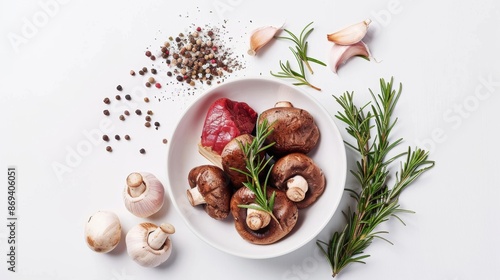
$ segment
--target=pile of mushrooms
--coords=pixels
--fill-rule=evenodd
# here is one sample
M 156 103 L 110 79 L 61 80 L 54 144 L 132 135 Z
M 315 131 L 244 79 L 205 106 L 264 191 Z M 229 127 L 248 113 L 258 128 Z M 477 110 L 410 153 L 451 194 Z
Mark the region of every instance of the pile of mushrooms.
M 242 238 L 251 243 L 261 245 L 274 243 L 282 239 L 293 229 L 297 222 L 299 214 L 299 209 L 304 209 L 315 203 L 325 190 L 326 183 L 324 173 L 307 154 L 316 149 L 320 136 L 320 132 L 311 114 L 304 109 L 296 108 L 288 101 L 277 102 L 274 107 L 262 112 L 258 119 L 259 124 L 266 120 L 274 131 L 265 139 L 265 145 L 275 143 L 261 157 L 271 156 L 276 160 L 271 170 L 267 188 L 267 198 L 275 191 L 276 196 L 272 213 L 273 218 L 269 213 L 255 209 L 255 194 L 242 184 L 248 180 L 246 176 L 237 170 L 246 170 L 245 154 L 242 150 L 242 145 L 252 142 L 254 135 L 244 134 L 236 137 L 225 146 L 220 156 L 221 164 L 216 166 L 206 165 L 194 167 L 188 174 L 189 188 L 186 195 L 193 206 L 202 204 L 208 215 L 215 219 L 222 220 L 228 216 L 229 209 L 233 217 L 236 230 Z M 246 205 L 251 207 L 240 207 Z M 263 176 L 268 172 L 264 171 Z
M 175 232 L 175 228 L 170 224 L 164 223 L 159 226 L 149 222 L 145 222 L 135 226 L 128 231 L 126 237 L 126 245 L 129 256 L 136 262 L 142 266 L 149 267 L 155 267 L 166 261 L 170 256 L 172 249 L 172 245 L 169 236 Z M 126 186 L 123 192 L 123 199 L 126 209 L 136 216 L 143 218 L 148 217 L 158 212 L 162 207 L 164 203 L 164 188 L 162 184 L 153 174 L 146 172 L 132 172 L 126 179 Z M 112 251 L 120 243 L 122 232 L 122 228 L 118 216 L 114 213 L 110 211 L 99 211 L 90 216 L 85 226 L 85 240 L 90 249 L 96 252 L 105 253 Z

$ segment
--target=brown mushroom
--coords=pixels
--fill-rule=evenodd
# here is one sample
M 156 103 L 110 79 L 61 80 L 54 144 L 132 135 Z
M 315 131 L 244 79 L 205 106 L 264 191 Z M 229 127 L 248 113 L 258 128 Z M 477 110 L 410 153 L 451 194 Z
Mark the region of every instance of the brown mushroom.
M 235 227 L 240 236 L 247 241 L 254 244 L 263 245 L 275 243 L 285 237 L 294 227 L 298 218 L 298 207 L 286 197 L 285 193 L 277 189 L 268 187 L 267 192 L 268 197 L 270 197 L 273 191 L 276 191 L 276 195 L 274 204 L 273 213 L 277 220 L 272 219 L 268 219 L 268 224 L 261 228 L 253 231 L 251 221 L 247 221 L 248 212 L 254 212 L 249 209 L 238 206 L 241 205 L 249 205 L 255 202 L 255 194 L 249 189 L 244 186 L 233 194 L 231 201 L 231 212 L 234 218 L 235 223 Z
M 246 171 L 246 163 L 245 161 L 246 157 L 244 152 L 240 146 L 251 143 L 254 137 L 249 134 L 243 134 L 236 137 L 229 142 L 224 148 L 221 154 L 222 162 L 222 167 L 225 172 L 228 176 L 231 182 L 233 189 L 236 190 L 244 186 L 243 183 L 247 181 L 246 175 L 236 170 Z M 261 155 L 262 157 L 266 156 L 265 151 Z
M 304 154 L 300 153 L 291 153 L 277 160 L 271 171 L 271 184 L 275 187 L 286 192 L 287 197 L 291 200 L 295 202 L 298 208 L 302 209 L 307 207 L 314 203 L 321 195 L 324 191 L 326 184 L 324 175 L 321 169 L 315 164 L 311 158 Z
M 273 131 L 266 139 L 266 144 L 275 143 L 269 150 L 270 153 L 279 157 L 289 153 L 296 152 L 307 154 L 315 147 L 319 139 L 320 133 L 318 128 L 311 114 L 307 111 L 303 109 L 293 107 L 291 103 L 286 101 L 277 102 L 275 107 L 262 112 L 258 121 L 260 125 L 266 119 L 273 129 Z
M 229 185 L 229 180 L 223 170 L 218 167 L 210 165 L 204 165 L 192 168 L 188 175 L 188 179 L 191 189 L 187 190 L 187 196 L 192 206 L 203 204 L 204 209 L 210 217 L 219 220 L 225 219 L 229 215 L 230 207 L 231 191 Z

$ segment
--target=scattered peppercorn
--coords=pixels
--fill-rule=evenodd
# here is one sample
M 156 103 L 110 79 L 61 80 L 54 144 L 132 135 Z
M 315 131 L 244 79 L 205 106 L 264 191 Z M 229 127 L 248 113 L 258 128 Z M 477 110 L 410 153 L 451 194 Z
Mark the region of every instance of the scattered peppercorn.
M 155 86 L 155 87 L 159 89 L 160 87 L 161 89 L 161 84 L 160 83 L 156 83 Z
M 150 82 L 146 82 L 145 85 L 146 87 L 150 87 L 151 85 L 151 83 Z
M 150 122 L 146 122 L 145 125 L 146 127 L 150 127 L 151 126 Z
M 135 71 L 134 70 L 130 70 L 130 74 L 131 76 L 135 76 Z
M 104 98 L 103 102 L 106 104 L 110 104 L 110 100 L 107 96 L 106 98 Z
M 151 71 L 152 74 L 157 74 L 157 70 L 154 68 L 152 68 Z
M 153 124 L 157 127 L 161 126 L 159 125 L 161 124 L 157 121 Z
M 150 51 L 146 51 L 145 54 L 148 58 L 149 57 L 151 56 L 151 52 Z
M 106 151 L 111 152 L 112 152 L 112 147 L 111 146 L 107 146 L 106 149 Z
M 115 98 L 117 100 L 121 100 L 121 96 L 120 95 L 116 95 Z
M 108 135 L 104 135 L 103 134 L 102 139 L 107 142 L 109 141 L 109 139 Z
M 123 91 L 121 90 L 123 89 L 121 85 L 119 85 L 115 88 L 119 91 Z
M 153 111 L 152 110 L 148 110 L 147 113 L 149 115 L 153 115 Z
M 139 74 L 142 75 L 144 75 L 144 71 L 140 70 L 139 69 Z
M 154 61 L 156 58 L 153 54 L 152 56 L 151 54 L 150 59 Z
M 149 122 L 150 120 L 151 122 L 151 117 L 150 116 L 146 116 L 145 119 L 145 120 Z
M 128 94 L 126 95 L 125 96 L 126 101 L 127 100 L 131 100 L 131 96 Z
M 155 81 L 154 77 L 149 77 L 148 82 L 152 84 L 156 82 Z
M 163 144 L 167 144 L 168 142 L 168 141 L 165 137 L 162 141 Z
M 119 135 L 115 135 L 115 137 L 113 137 L 117 140 L 120 140 L 121 139 Z
M 111 115 L 110 114 L 109 110 L 103 110 L 103 114 L 107 116 Z
M 120 115 L 119 118 L 121 121 L 124 121 L 125 119 L 124 115 Z
M 130 136 L 128 134 L 123 137 L 127 140 L 130 140 Z
M 130 115 L 130 112 L 127 110 L 125 110 L 124 113 L 127 117 L 128 116 Z
M 141 115 L 142 114 L 141 110 L 137 109 L 136 111 L 135 109 L 135 113 L 138 115 Z
M 142 154 L 145 154 L 146 152 L 144 148 L 142 148 L 138 151 Z
M 150 101 L 148 97 L 144 97 L 144 101 L 147 103 Z
M 167 74 L 167 76 L 171 77 L 172 76 L 172 72 L 170 71 L 168 71 Z
M 143 67 L 142 70 L 145 74 L 146 73 L 148 72 L 148 69 L 145 67 Z

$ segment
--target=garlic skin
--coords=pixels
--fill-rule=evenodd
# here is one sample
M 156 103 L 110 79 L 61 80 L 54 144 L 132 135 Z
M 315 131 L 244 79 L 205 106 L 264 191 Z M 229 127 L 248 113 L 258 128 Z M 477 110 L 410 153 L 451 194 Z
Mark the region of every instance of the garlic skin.
M 99 211 L 90 216 L 85 226 L 85 236 L 86 242 L 89 248 L 96 252 L 101 253 L 106 253 L 111 251 L 117 246 L 121 239 L 121 225 L 118 217 L 115 213 L 108 211 Z
M 165 191 L 162 184 L 153 174 L 146 172 L 133 172 L 127 178 L 127 185 L 123 192 L 123 198 L 126 208 L 137 217 L 144 218 L 148 217 L 158 212 L 164 204 L 164 195 Z
M 165 262 L 171 254 L 172 248 L 172 243 L 169 235 L 175 234 L 175 228 L 170 224 L 165 223 L 158 226 L 152 223 L 146 222 L 135 226 L 128 231 L 126 238 L 127 253 L 135 262 L 144 267 L 155 267 Z
M 266 27 L 261 27 L 252 31 L 252 33 L 250 37 L 250 47 L 247 53 L 252 56 L 255 56 L 259 50 L 269 42 L 276 34 L 282 27 L 264 26 Z
M 331 69 L 334 73 L 337 73 L 338 68 L 342 65 L 353 56 L 361 56 L 369 60 L 370 54 L 368 47 L 364 42 L 360 41 L 352 45 L 347 46 L 334 44 L 331 49 L 329 62 Z
M 370 18 L 363 21 L 353 25 L 347 27 L 341 30 L 331 34 L 327 34 L 327 39 L 332 42 L 339 45 L 351 45 L 360 42 L 364 37 L 368 31 L 368 27 L 371 22 Z

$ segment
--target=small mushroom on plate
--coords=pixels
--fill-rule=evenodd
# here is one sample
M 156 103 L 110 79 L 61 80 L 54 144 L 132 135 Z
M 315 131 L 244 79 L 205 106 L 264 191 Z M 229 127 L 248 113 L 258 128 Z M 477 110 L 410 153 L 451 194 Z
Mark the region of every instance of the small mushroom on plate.
M 85 237 L 87 244 L 89 248 L 96 252 L 101 253 L 105 253 L 109 252 L 115 248 L 118 244 L 121 239 L 121 225 L 118 216 L 114 213 L 110 211 L 99 211 L 90 216 L 85 226 Z
M 222 168 L 229 178 L 231 182 L 232 187 L 236 190 L 244 186 L 243 183 L 247 181 L 247 176 L 236 170 L 241 170 L 246 171 L 246 157 L 244 152 L 241 148 L 241 145 L 243 145 L 251 143 L 254 137 L 249 134 L 243 134 L 236 137 L 229 142 L 224 148 L 221 154 L 222 164 Z M 265 156 L 265 153 L 262 154 Z
M 289 101 L 281 101 L 276 103 L 275 107 L 268 109 L 261 113 L 258 121 L 260 125 L 265 119 L 270 124 L 273 130 L 266 140 L 265 144 L 276 143 L 268 149 L 270 153 L 278 157 L 294 152 L 298 152 L 306 154 L 310 152 L 317 145 L 320 135 L 319 130 L 311 114 L 306 110 L 294 107 Z
M 123 192 L 123 198 L 126 208 L 133 214 L 142 218 L 148 217 L 159 211 L 163 205 L 164 201 L 164 188 L 162 184 L 153 174 L 146 172 L 134 172 L 129 174 L 126 180 L 126 186 Z
M 229 184 L 229 179 L 222 169 L 216 166 L 210 165 L 201 165 L 190 170 L 188 177 L 188 181 L 191 188 L 187 190 L 187 196 L 189 201 L 192 206 L 203 205 L 204 209 L 210 217 L 219 220 L 225 219 L 228 215 L 230 211 L 229 207 L 231 196 L 231 190 Z
M 159 226 L 149 222 L 145 222 L 135 226 L 129 230 L 126 236 L 126 240 L 127 252 L 132 259 L 143 267 L 155 267 L 165 262 L 171 254 L 172 248 L 172 243 L 169 236 L 175 233 L 175 228 L 170 224 L 164 223 Z
M 241 237 L 247 241 L 254 244 L 263 245 L 275 243 L 285 237 L 295 227 L 298 217 L 298 209 L 296 205 L 286 197 L 285 193 L 277 189 L 268 187 L 266 191 L 269 198 L 274 190 L 276 194 L 273 210 L 273 214 L 277 220 L 272 219 L 269 214 L 262 211 L 240 207 L 238 205 L 249 205 L 255 203 L 255 193 L 246 187 L 242 187 L 233 194 L 231 201 L 231 212 L 234 218 L 235 224 L 235 228 Z
M 326 184 L 325 177 L 321 169 L 314 162 L 311 158 L 304 154 L 300 153 L 291 153 L 277 160 L 271 171 L 271 183 L 273 186 L 286 192 L 287 197 L 291 200 L 295 202 L 298 208 L 302 209 L 307 207 L 314 203 L 321 195 L 324 191 Z

